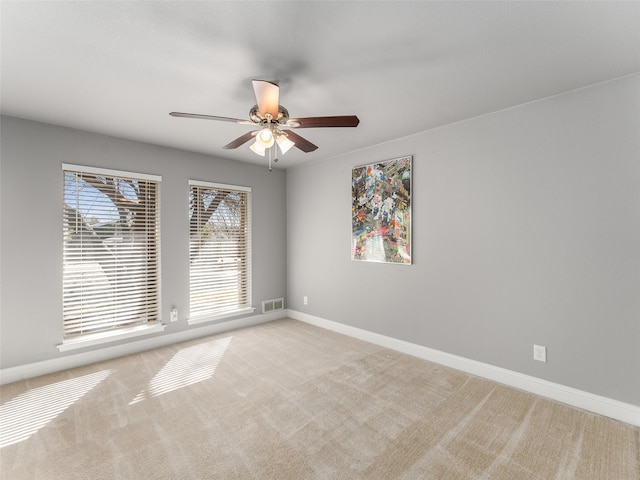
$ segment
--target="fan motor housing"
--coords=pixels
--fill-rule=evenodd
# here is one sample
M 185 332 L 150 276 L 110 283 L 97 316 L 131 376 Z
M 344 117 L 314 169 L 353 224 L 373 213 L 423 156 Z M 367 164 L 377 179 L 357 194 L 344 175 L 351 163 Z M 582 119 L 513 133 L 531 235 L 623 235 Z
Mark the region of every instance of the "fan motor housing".
M 278 117 L 270 121 L 280 124 L 286 124 L 289 118 L 289 113 L 287 109 L 281 105 L 278 105 Z M 249 117 L 252 122 L 259 124 L 267 122 L 267 119 L 263 118 L 259 113 L 258 105 L 254 105 L 251 109 L 249 113 Z

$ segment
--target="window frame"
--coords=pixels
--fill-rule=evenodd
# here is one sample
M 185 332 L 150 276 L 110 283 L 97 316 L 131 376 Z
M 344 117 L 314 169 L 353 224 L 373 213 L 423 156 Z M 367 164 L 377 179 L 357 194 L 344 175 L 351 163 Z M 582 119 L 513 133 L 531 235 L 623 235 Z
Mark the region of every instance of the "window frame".
M 141 181 L 154 183 L 153 213 L 154 221 L 151 227 L 145 224 L 144 234 L 154 230 L 153 236 L 154 240 L 153 247 L 155 264 L 151 274 L 146 267 L 142 288 L 147 289 L 150 282 L 155 282 L 154 293 L 143 298 L 152 300 L 152 319 L 147 318 L 137 322 L 125 322 L 120 326 L 115 321 L 113 328 L 68 336 L 66 323 L 67 308 L 73 303 L 65 301 L 66 275 L 64 271 L 67 244 L 67 240 L 63 238 L 63 256 L 62 263 L 63 267 L 62 282 L 63 293 L 62 304 L 62 319 L 61 323 L 63 341 L 57 347 L 61 352 L 139 336 L 162 332 L 166 327 L 162 322 L 161 277 L 160 200 L 160 195 L 162 176 L 140 173 L 62 163 L 63 181 L 62 191 L 63 203 L 62 222 L 63 232 L 66 227 L 66 218 L 65 207 L 67 191 L 66 182 L 66 174 L 71 173 L 77 176 L 92 175 L 110 178 L 123 178 L 130 181 Z M 145 249 L 145 256 L 151 250 Z
M 219 321 L 252 313 L 256 310 L 252 305 L 252 278 L 253 274 L 252 257 L 252 191 L 250 187 L 196 180 L 189 180 L 189 239 L 189 312 L 187 321 L 189 325 Z M 193 296 L 194 292 L 193 284 L 192 255 L 192 236 L 194 232 L 193 228 L 191 204 L 192 192 L 195 187 L 199 191 L 210 189 L 215 189 L 240 193 L 246 195 L 245 222 L 243 226 L 245 232 L 244 237 L 245 247 L 244 254 L 246 272 L 242 273 L 244 279 L 246 303 L 240 303 L 231 309 L 211 309 L 219 311 L 199 314 L 194 312 Z

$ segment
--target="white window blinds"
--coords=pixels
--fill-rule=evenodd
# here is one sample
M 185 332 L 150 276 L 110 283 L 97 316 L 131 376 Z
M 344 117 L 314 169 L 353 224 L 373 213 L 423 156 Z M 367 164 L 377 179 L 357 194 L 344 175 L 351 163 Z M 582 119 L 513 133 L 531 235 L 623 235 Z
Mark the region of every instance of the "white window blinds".
M 227 316 L 251 308 L 251 247 L 250 188 L 190 181 L 190 319 Z
M 64 177 L 64 208 L 63 219 L 64 241 L 63 290 L 63 325 L 65 338 L 76 338 L 83 335 L 151 323 L 159 321 L 159 177 L 68 165 L 63 165 Z

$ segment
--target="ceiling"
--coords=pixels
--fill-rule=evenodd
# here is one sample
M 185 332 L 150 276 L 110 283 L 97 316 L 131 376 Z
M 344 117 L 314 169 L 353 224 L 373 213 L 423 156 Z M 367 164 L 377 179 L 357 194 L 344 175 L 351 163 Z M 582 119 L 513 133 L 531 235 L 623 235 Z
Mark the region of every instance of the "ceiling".
M 220 148 L 252 127 L 240 124 L 170 117 L 171 110 L 245 119 L 255 102 L 251 79 L 275 80 L 280 86 L 280 101 L 294 117 L 358 114 L 361 123 L 357 128 L 305 129 L 296 131 L 320 147 L 315 152 L 304 153 L 294 148 L 279 160 L 279 169 L 336 156 L 445 125 L 640 71 L 640 1 L 627 2 L 388 2 L 271 1 L 31 2 L 1 1 L 1 109 L 4 114 L 253 163 L 266 161 L 249 150 L 249 143 L 233 151 Z

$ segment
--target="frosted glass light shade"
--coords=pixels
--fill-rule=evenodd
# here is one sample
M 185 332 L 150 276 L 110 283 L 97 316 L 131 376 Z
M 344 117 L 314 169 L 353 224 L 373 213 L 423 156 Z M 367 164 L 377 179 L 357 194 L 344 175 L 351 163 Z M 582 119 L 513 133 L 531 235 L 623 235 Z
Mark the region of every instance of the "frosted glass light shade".
M 257 139 L 256 140 L 250 147 L 251 150 L 255 153 L 261 156 L 265 156 L 265 148 L 261 145 L 259 143 Z
M 277 137 L 276 141 L 283 155 L 288 151 L 294 146 L 295 146 L 295 143 L 289 139 L 286 135 L 281 135 Z
M 275 140 L 271 131 L 269 128 L 265 128 L 260 131 L 256 137 L 256 143 L 260 145 L 264 149 L 269 148 L 274 145 Z

